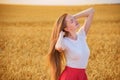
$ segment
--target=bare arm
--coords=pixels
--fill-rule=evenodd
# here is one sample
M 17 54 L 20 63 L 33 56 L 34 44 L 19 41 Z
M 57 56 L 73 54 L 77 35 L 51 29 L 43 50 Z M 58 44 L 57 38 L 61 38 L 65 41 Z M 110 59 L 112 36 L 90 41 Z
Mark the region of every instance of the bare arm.
M 58 39 L 55 46 L 55 49 L 59 51 L 60 52 L 62 52 L 64 49 L 63 41 L 63 37 L 65 33 L 62 31 L 61 31 L 59 35 Z
M 89 8 L 87 9 L 82 11 L 72 16 L 76 19 L 77 19 L 81 17 L 86 17 L 85 21 L 83 25 L 86 35 L 87 34 L 91 24 L 94 14 L 94 9 L 93 8 Z

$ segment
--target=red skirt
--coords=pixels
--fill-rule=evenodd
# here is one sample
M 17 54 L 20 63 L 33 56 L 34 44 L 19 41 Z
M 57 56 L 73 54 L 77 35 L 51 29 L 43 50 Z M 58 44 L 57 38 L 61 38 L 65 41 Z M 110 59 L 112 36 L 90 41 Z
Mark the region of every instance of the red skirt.
M 66 66 L 64 70 L 61 74 L 59 78 L 59 80 L 88 80 L 85 70 L 85 69 L 74 68 L 67 66 Z

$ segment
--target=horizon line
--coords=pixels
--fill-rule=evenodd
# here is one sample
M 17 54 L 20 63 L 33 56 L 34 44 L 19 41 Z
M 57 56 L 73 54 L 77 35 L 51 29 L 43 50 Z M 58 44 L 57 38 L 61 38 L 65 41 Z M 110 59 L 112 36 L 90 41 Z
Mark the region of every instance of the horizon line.
M 119 6 L 120 3 L 100 3 L 88 4 L 81 4 L 77 5 L 79 4 L 75 5 L 76 4 L 72 5 L 66 5 L 65 4 L 63 5 L 58 4 L 56 5 L 49 4 L 51 5 L 45 4 L 22 4 L 10 3 L 0 3 L 0 5 L 19 5 L 23 6 L 21 5 L 26 6 L 85 6 L 98 5 L 105 5 L 118 4 Z

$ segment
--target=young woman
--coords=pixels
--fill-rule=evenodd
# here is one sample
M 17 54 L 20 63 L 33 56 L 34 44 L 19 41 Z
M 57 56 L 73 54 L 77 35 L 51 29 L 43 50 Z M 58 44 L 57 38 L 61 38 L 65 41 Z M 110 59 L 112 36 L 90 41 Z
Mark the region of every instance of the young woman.
M 93 8 L 89 8 L 87 9 L 82 11 L 74 15 L 68 14 L 66 13 L 60 16 L 56 22 L 55 25 L 54 29 L 52 33 L 50 44 L 49 53 L 49 61 L 51 66 L 51 70 L 52 80 L 88 80 L 86 72 L 85 73 L 87 65 L 90 54 L 90 51 L 86 41 L 88 31 L 90 27 L 94 14 L 94 10 Z M 81 18 L 82 17 L 86 17 L 84 24 L 82 26 L 78 23 L 77 19 Z M 62 70 L 62 62 L 65 61 L 66 61 L 66 65 L 63 71 Z M 77 32 L 77 30 L 80 26 L 80 28 Z

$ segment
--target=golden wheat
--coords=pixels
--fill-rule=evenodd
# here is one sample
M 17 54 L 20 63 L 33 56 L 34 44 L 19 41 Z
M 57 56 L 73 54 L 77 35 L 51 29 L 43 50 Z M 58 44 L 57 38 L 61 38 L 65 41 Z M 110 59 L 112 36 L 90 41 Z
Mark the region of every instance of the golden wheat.
M 95 11 L 95 15 L 90 29 L 87 37 L 87 41 L 91 51 L 88 65 L 87 70 L 88 79 L 91 80 L 120 80 L 120 9 L 120 5 L 105 5 L 83 6 L 70 6 L 72 7 L 60 6 L 56 7 L 52 6 L 21 6 L 4 5 L 0 5 L 0 80 L 50 80 L 49 69 L 47 65 L 45 56 L 47 53 L 49 47 L 49 43 L 50 37 L 53 27 L 53 25 L 55 21 L 61 14 L 66 12 L 72 14 L 73 14 L 90 7 L 94 7 Z M 81 25 L 82 24 L 84 19 L 80 19 L 79 21 Z

